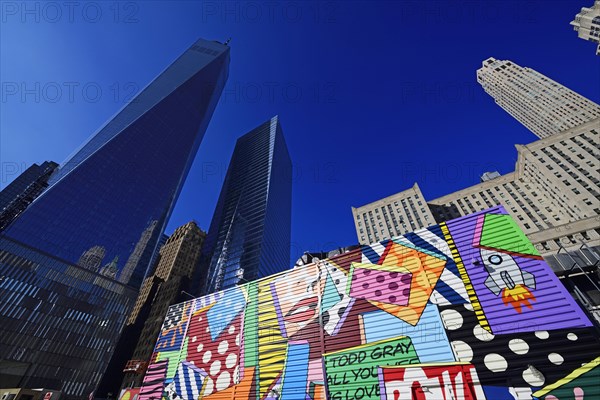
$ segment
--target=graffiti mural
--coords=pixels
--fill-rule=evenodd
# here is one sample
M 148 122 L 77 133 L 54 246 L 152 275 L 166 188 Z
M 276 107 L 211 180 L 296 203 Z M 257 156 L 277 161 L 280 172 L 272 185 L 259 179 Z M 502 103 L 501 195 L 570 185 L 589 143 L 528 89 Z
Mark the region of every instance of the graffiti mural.
M 134 389 L 133 388 L 131 389 L 124 389 L 119 397 L 119 400 L 138 400 L 139 396 L 139 390 L 138 388 Z
M 138 400 L 258 399 L 265 400 L 470 399 L 583 399 L 599 397 L 600 348 L 596 329 L 504 209 L 497 207 L 320 261 L 170 307 L 143 383 Z

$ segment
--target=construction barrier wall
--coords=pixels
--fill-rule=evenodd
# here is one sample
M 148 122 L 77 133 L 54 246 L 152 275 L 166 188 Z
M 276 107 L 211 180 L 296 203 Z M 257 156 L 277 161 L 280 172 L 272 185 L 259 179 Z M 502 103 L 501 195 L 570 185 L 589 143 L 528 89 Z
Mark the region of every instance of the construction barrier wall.
M 600 399 L 600 349 L 597 330 L 505 210 L 497 207 L 324 260 L 170 307 L 139 394 L 139 400 L 178 399 L 274 399 L 288 400 L 329 399 L 333 400 L 400 399 Z

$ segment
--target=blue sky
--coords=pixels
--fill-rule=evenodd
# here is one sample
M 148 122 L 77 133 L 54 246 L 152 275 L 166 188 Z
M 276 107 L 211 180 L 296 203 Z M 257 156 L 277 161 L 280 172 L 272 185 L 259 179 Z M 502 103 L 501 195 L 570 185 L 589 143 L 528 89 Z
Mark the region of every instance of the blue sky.
M 487 170 L 512 171 L 517 157 L 513 144 L 534 142 L 535 136 L 495 104 L 476 82 L 475 71 L 487 57 L 506 59 L 537 70 L 594 101 L 600 102 L 600 57 L 595 56 L 595 44 L 579 39 L 569 23 L 582 6 L 590 6 L 593 0 L 579 1 L 517 1 L 359 2 L 181 1 L 97 2 L 1 2 L 0 79 L 2 86 L 0 117 L 0 187 L 4 187 L 31 163 L 49 160 L 62 161 L 197 38 L 223 40 L 232 37 L 230 76 L 166 232 L 193 218 L 207 230 L 236 138 L 278 113 L 294 164 L 292 228 L 292 259 L 305 250 L 325 250 L 357 242 L 350 206 L 358 206 L 408 188 L 417 180 L 428 200 L 477 183 L 479 174 Z

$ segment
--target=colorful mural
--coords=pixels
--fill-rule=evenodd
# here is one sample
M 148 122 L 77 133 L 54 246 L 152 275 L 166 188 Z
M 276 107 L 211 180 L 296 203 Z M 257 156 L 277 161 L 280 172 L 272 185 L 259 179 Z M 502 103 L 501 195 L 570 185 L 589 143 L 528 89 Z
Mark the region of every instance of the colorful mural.
M 120 397 L 119 395 L 119 400 L 138 400 L 139 394 L 139 388 L 129 388 L 131 389 L 126 389 L 122 390 Z
M 536 399 L 553 400 L 598 398 L 599 354 L 598 332 L 504 209 L 498 207 L 382 242 L 171 307 L 165 321 L 139 395 L 139 400 L 258 399 L 264 400 L 471 399 Z

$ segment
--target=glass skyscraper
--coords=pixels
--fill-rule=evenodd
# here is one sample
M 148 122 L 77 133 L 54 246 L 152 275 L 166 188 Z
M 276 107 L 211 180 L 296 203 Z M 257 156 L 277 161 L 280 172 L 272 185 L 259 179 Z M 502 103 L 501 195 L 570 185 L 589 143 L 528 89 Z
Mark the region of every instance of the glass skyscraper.
M 228 169 L 202 253 L 208 257 L 203 268 L 199 269 L 200 273 L 205 272 L 204 276 L 197 279 L 196 284 L 202 279 L 204 292 L 208 293 L 227 288 L 241 282 L 252 280 L 288 269 L 290 264 L 292 164 L 278 117 L 277 115 L 238 139 Z
M 1 191 L 0 192 L 0 233 L 28 207 L 30 203 L 46 189 L 48 185 L 48 181 L 59 165 L 52 161 L 46 161 L 40 165 L 34 164 L 28 168 Z
M 87 397 L 94 388 L 107 365 L 124 321 L 136 297 L 136 290 L 142 281 L 227 79 L 229 62 L 229 47 L 218 42 L 198 40 L 98 131 L 49 179 L 49 187 L 0 235 L 0 371 L 2 384 L 23 387 L 43 387 L 61 390 L 70 398 Z

